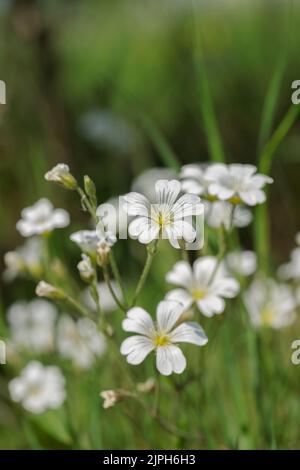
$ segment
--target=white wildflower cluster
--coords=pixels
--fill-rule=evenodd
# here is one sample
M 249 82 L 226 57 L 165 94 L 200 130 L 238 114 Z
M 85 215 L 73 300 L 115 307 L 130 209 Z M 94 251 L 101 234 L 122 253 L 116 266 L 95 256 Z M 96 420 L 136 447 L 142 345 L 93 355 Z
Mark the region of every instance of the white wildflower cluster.
M 227 165 L 219 163 L 217 164 L 198 164 L 187 165 L 183 167 L 180 174 L 183 190 L 188 193 L 199 195 L 203 198 L 205 206 L 205 219 L 207 224 L 212 227 L 216 228 L 222 225 L 228 230 L 231 226 L 242 227 L 247 226 L 252 220 L 252 214 L 245 206 L 252 207 L 265 201 L 266 197 L 262 187 L 267 183 L 272 183 L 272 178 L 258 173 L 255 166 L 247 164 L 233 164 Z
M 66 227 L 71 220 L 64 209 L 54 209 L 49 200 L 42 199 L 32 206 L 23 210 L 16 229 L 25 237 L 31 237 L 28 246 L 6 254 L 6 277 L 12 279 L 22 272 L 40 280 L 35 291 L 38 296 L 58 301 L 79 315 L 76 320 L 67 313 L 59 314 L 55 307 L 44 299 L 17 302 L 8 309 L 7 318 L 10 329 L 10 340 L 17 350 L 38 354 L 55 353 L 65 362 L 71 361 L 75 367 L 86 369 L 92 367 L 109 345 L 106 336 L 111 337 L 117 332 L 114 341 L 120 342 L 120 352 L 132 366 L 141 364 L 151 353 L 155 354 L 156 368 L 161 375 L 182 374 L 188 363 L 181 347 L 184 342 L 197 346 L 205 346 L 209 339 L 199 321 L 214 322 L 211 318 L 225 312 L 227 306 L 240 292 L 254 328 L 267 327 L 277 329 L 290 325 L 296 318 L 297 300 L 292 286 L 267 278 L 260 273 L 255 252 L 236 247 L 230 251 L 228 241 L 234 231 L 249 224 L 253 218 L 249 208 L 266 201 L 264 186 L 273 182 L 270 177 L 257 173 L 256 167 L 248 164 L 196 164 L 184 166 L 177 175 L 172 171 L 164 169 L 152 169 L 139 176 L 134 182 L 130 192 L 118 199 L 114 198 L 98 206 L 95 184 L 88 176 L 84 176 L 84 188 L 80 187 L 67 165 L 59 164 L 45 175 L 46 181 L 52 181 L 79 194 L 83 209 L 90 214 L 94 225 L 70 234 L 70 239 L 80 250 L 77 266 L 79 275 L 86 285 L 84 290 L 68 289 L 52 268 L 49 258 L 42 260 L 42 243 L 48 242 L 49 235 L 54 229 Z M 37 413 L 60 406 L 65 398 L 64 379 L 59 368 L 32 361 L 22 370 L 20 376 L 10 382 L 9 388 L 12 399 L 21 403 L 25 409 Z M 140 295 L 147 286 L 147 280 L 155 254 L 164 248 L 160 240 L 167 240 L 177 251 L 178 258 L 173 266 L 166 265 L 164 276 L 168 289 L 156 308 L 155 318 L 139 305 Z M 130 237 L 146 246 L 147 256 L 144 267 L 134 289 L 126 290 L 114 252 L 118 238 L 126 238 L 127 230 Z M 109 408 L 124 398 L 135 398 L 137 394 L 152 392 L 156 386 L 152 379 L 147 385 L 136 386 L 134 390 L 105 390 L 101 392 L 105 408 Z M 279 274 L 282 279 L 300 286 L 299 247 L 292 252 L 291 261 L 280 268 Z M 214 240 L 211 245 L 189 249 L 198 239 L 203 226 L 198 222 L 202 217 Z M 126 338 L 117 328 L 119 322 L 124 332 L 133 333 Z M 121 312 L 126 318 L 118 321 Z M 114 310 L 116 315 L 105 315 Z

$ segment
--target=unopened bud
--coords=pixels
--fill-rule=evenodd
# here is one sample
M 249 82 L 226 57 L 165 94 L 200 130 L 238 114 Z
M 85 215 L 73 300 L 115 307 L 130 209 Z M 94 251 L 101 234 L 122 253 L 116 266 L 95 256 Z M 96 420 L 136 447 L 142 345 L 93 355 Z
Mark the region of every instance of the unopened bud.
M 108 262 L 108 256 L 111 249 L 111 247 L 107 242 L 103 241 L 102 241 L 98 243 L 97 248 L 97 263 L 102 267 L 106 266 Z
M 64 291 L 44 281 L 40 281 L 37 286 L 36 289 L 36 295 L 40 297 L 45 297 L 51 299 L 58 300 L 62 300 L 66 298 L 66 295 Z
M 45 174 L 45 179 L 48 181 L 52 181 L 58 184 L 66 189 L 75 190 L 77 187 L 77 182 L 73 175 L 70 173 L 69 166 L 65 164 L 58 164 L 53 168 Z
M 84 282 L 91 283 L 95 278 L 95 270 L 93 266 L 92 265 L 90 257 L 84 254 L 82 254 L 82 260 L 78 263 L 77 267 L 81 278 Z
M 96 187 L 92 179 L 87 175 L 85 175 L 84 178 L 84 188 L 86 193 L 90 200 L 93 205 L 94 206 L 95 206 L 96 208 L 97 204 Z

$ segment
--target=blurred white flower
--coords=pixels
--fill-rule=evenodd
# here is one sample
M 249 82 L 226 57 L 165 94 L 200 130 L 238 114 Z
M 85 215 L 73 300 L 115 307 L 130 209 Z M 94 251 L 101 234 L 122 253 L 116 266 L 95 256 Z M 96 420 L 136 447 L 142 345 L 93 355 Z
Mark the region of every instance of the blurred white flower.
M 67 226 L 70 220 L 69 215 L 64 209 L 54 209 L 52 203 L 47 199 L 43 198 L 33 205 L 22 210 L 21 215 L 22 219 L 18 221 L 16 226 L 21 235 L 25 237 L 29 237 L 33 235 L 39 235 L 48 233 L 52 231 L 56 228 L 62 228 Z
M 243 251 L 237 251 L 231 252 L 226 255 L 226 263 L 230 271 L 237 275 L 246 276 L 250 276 L 256 271 L 257 267 L 257 256 L 255 252 L 248 250 Z
M 81 230 L 74 233 L 70 235 L 70 239 L 79 246 L 82 251 L 92 257 L 95 257 L 98 249 L 99 245 L 108 247 L 109 249 L 113 246 L 116 241 L 115 235 L 105 231 L 101 222 L 97 226 L 96 230 Z
M 172 180 L 176 179 L 176 174 L 174 170 L 167 168 L 154 167 L 145 170 L 138 176 L 134 179 L 131 187 L 131 191 L 136 192 L 142 194 L 152 203 L 156 203 L 156 194 L 155 185 L 158 180 Z
M 85 282 L 91 283 L 95 277 L 96 273 L 91 261 L 90 257 L 84 254 L 82 254 L 82 259 L 78 264 L 77 266 L 81 279 Z
M 37 278 L 42 272 L 41 258 L 42 254 L 42 240 L 38 237 L 32 237 L 34 238 L 27 239 L 23 245 L 19 247 L 14 251 L 7 252 L 4 256 L 4 260 L 6 268 L 3 274 L 5 280 L 10 281 L 14 280 L 18 275 L 27 273 Z
M 45 178 L 47 181 L 51 181 L 56 183 L 62 186 L 67 189 L 72 189 L 70 190 L 76 189 L 77 185 L 77 183 L 75 179 L 71 173 L 70 172 L 69 166 L 65 164 L 57 164 L 57 165 L 45 174 Z
M 99 282 L 98 285 L 98 292 L 102 309 L 105 313 L 109 313 L 113 311 L 118 309 L 117 305 L 111 294 L 110 290 L 105 282 Z M 96 310 L 95 302 L 92 297 L 89 288 L 86 288 L 82 293 L 82 300 L 88 309 L 92 310 Z M 111 283 L 113 290 L 119 299 L 122 299 L 122 294 L 118 285 L 113 279 Z
M 207 177 L 207 169 L 210 164 L 189 164 L 182 167 L 180 174 L 180 179 L 182 183 L 182 190 L 188 193 L 204 196 L 209 196 L 209 187 L 212 180 Z
M 218 262 L 217 257 L 207 256 L 198 259 L 193 263 L 193 268 L 185 261 L 180 261 L 176 263 L 171 271 L 167 273 L 166 278 L 167 282 L 181 287 L 168 292 L 166 298 L 172 300 L 176 300 L 182 303 L 187 310 L 194 302 L 202 314 L 208 317 L 212 317 L 213 315 L 222 313 L 225 308 L 225 303 L 224 298 L 233 298 L 239 293 L 239 283 L 233 278 L 228 275 L 223 263 L 218 266 Z
M 32 413 L 39 414 L 44 412 L 49 409 L 55 409 L 60 407 L 66 398 L 65 385 L 65 380 L 59 368 L 54 366 L 49 366 L 45 367 L 40 363 L 36 361 L 31 361 L 21 372 L 20 376 L 9 382 L 9 389 L 10 395 L 13 401 L 21 403 L 24 408 Z
M 295 248 L 291 253 L 290 261 L 280 266 L 278 270 L 278 275 L 280 279 L 285 280 L 290 280 L 299 281 L 300 279 L 300 246 L 299 248 Z
M 98 240 L 99 242 L 96 230 L 81 230 L 76 232 L 75 232 L 70 235 L 70 240 L 77 244 L 80 249 L 85 253 L 91 255 L 95 255 L 97 248 Z
M 129 234 L 133 239 L 138 239 L 140 243 L 147 244 L 160 237 L 169 240 L 173 247 L 180 248 L 178 240 L 183 240 L 190 243 L 196 240 L 197 233 L 193 226 L 191 218 L 194 215 L 201 215 L 203 212 L 203 206 L 198 196 L 190 194 L 186 194 L 180 197 L 181 185 L 177 180 L 160 180 L 155 183 L 156 199 L 156 204 L 151 204 L 149 200 L 141 194 L 133 192 L 126 195 L 124 200 L 128 203 L 126 208 L 128 215 L 136 217 L 129 225 Z M 185 219 L 190 218 L 190 220 Z
M 87 318 L 81 318 L 75 322 L 71 317 L 65 315 L 60 318 L 58 325 L 57 344 L 59 353 L 64 357 L 72 360 L 75 365 L 81 368 L 89 368 L 95 360 L 95 358 L 103 355 L 106 349 L 106 343 L 104 335 L 99 331 L 94 323 Z
M 251 323 L 257 328 L 266 326 L 278 329 L 288 326 L 294 322 L 296 318 L 296 302 L 292 290 L 288 285 L 279 283 L 272 279 L 255 278 L 244 294 L 244 301 L 249 314 Z
M 41 299 L 35 299 L 30 302 L 22 301 L 16 302 L 10 306 L 7 312 L 7 317 L 10 328 L 12 341 L 18 349 L 26 349 L 33 352 L 42 353 L 48 352 L 52 350 L 54 345 L 54 331 L 57 314 L 57 310 L 51 303 Z
M 246 208 L 240 205 L 234 206 L 228 202 L 224 201 L 216 201 L 212 202 L 207 200 L 203 201 L 205 212 L 205 221 L 207 225 L 213 228 L 218 228 L 222 226 L 227 230 L 228 230 L 233 226 L 240 228 L 244 227 L 250 224 L 253 218 L 251 212 Z M 232 216 L 232 210 L 234 211 Z
M 227 200 L 234 204 L 238 204 L 243 203 L 247 205 L 253 206 L 257 204 L 263 203 L 266 199 L 265 193 L 262 189 L 265 184 L 274 182 L 271 177 L 257 173 L 256 174 L 257 169 L 254 165 L 246 164 L 233 164 L 227 165 L 219 163 L 221 164 L 213 164 L 208 167 L 206 175 L 208 179 L 212 180 L 209 186 L 209 193 L 221 200 Z
M 141 363 L 151 351 L 156 351 L 156 366 L 159 372 L 164 375 L 169 375 L 173 372 L 179 374 L 183 372 L 186 367 L 186 360 L 181 350 L 177 345 L 179 343 L 189 343 L 201 346 L 205 345 L 208 340 L 201 326 L 193 322 L 176 325 L 183 312 L 184 308 L 180 303 L 171 301 L 163 301 L 158 304 L 156 315 L 156 323 L 154 323 L 150 315 L 143 309 L 139 307 L 134 307 L 127 312 L 127 318 L 123 321 L 122 326 L 125 331 L 132 332 L 137 334 L 124 340 L 120 350 L 122 354 L 127 356 L 127 363 L 137 365 Z

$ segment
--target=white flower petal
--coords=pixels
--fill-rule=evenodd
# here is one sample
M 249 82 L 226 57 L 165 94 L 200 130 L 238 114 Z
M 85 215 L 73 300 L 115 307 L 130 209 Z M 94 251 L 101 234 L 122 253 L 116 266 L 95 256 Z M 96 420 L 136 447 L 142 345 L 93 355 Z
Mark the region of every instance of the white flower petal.
M 182 286 L 189 288 L 191 285 L 193 281 L 193 276 L 192 269 L 189 263 L 185 261 L 178 261 L 173 267 L 173 269 L 166 274 L 166 281 L 171 284 Z
M 177 343 L 182 342 L 189 343 L 201 346 L 205 345 L 209 341 L 202 327 L 198 324 L 194 322 L 188 322 L 180 325 L 172 331 L 170 337 L 172 342 Z
M 154 343 L 148 338 L 144 336 L 136 335 L 137 336 L 132 336 L 124 340 L 121 346 L 120 350 L 121 354 L 126 355 L 127 362 L 133 365 L 137 365 L 141 363 L 151 351 L 155 349 Z
M 161 179 L 163 180 L 158 180 L 155 185 L 156 198 L 156 202 L 159 204 L 164 204 L 172 206 L 173 205 L 181 190 L 181 185 L 179 181 L 177 180 L 165 180 Z
M 178 288 L 173 290 L 169 291 L 166 296 L 166 300 L 171 300 L 179 302 L 187 309 L 191 306 L 193 302 L 193 298 L 190 293 L 186 290 Z
M 212 317 L 215 314 L 219 314 L 223 312 L 225 308 L 225 303 L 223 299 L 219 297 L 213 295 L 209 295 L 204 298 L 196 302 L 199 310 L 202 314 L 208 317 Z
M 139 307 L 135 307 L 130 309 L 127 313 L 127 318 L 122 322 L 122 326 L 125 331 L 137 333 L 147 336 L 152 336 L 154 329 L 154 324 L 152 319 L 150 315 L 143 309 Z
M 179 319 L 184 310 L 184 306 L 177 301 L 169 300 L 164 300 L 159 303 L 157 307 L 157 313 L 156 311 L 157 319 L 157 324 L 159 332 L 168 333 Z
M 144 196 L 138 193 L 134 192 L 130 192 L 124 196 L 124 202 L 125 200 L 124 209 L 130 216 L 138 216 L 147 217 L 150 212 L 150 204 L 147 198 Z
M 186 360 L 182 352 L 178 347 L 174 345 L 162 347 L 157 348 L 156 362 L 156 366 L 159 372 L 163 375 L 167 376 L 174 372 L 178 374 L 182 373 L 186 367 Z

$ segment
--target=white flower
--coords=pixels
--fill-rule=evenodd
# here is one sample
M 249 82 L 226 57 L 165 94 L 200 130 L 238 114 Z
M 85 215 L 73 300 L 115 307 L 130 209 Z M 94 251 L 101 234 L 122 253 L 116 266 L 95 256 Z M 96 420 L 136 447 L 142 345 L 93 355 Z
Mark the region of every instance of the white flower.
M 79 246 L 80 249 L 85 253 L 91 256 L 95 256 L 100 243 L 101 247 L 104 244 L 110 248 L 111 248 L 116 241 L 116 237 L 109 232 L 104 231 L 102 223 L 97 225 L 97 230 L 81 230 L 74 233 L 70 235 L 70 239 Z
M 105 313 L 108 313 L 118 309 L 117 305 L 111 294 L 110 290 L 105 282 L 99 282 L 98 285 L 98 292 L 101 305 L 102 308 Z M 89 289 L 88 288 L 83 291 L 82 296 L 82 300 L 87 307 L 92 310 L 95 310 L 96 308 L 95 302 L 92 297 Z M 113 279 L 111 285 L 117 297 L 121 300 L 122 298 L 122 294 L 118 285 Z
M 227 274 L 223 262 L 218 266 L 217 258 L 211 256 L 208 256 L 197 259 L 194 263 L 193 268 L 185 261 L 180 261 L 176 263 L 171 271 L 165 276 L 168 283 L 177 285 L 182 287 L 173 290 L 168 293 L 166 299 L 176 300 L 182 303 L 187 309 L 195 302 L 200 312 L 207 317 L 211 317 L 215 314 L 219 314 L 223 312 L 225 308 L 225 303 L 224 298 L 232 298 L 236 296 L 239 290 L 239 286 L 238 282 Z
M 99 241 L 96 230 L 82 230 L 75 232 L 70 235 L 70 240 L 77 244 L 80 249 L 85 253 L 90 255 L 94 255 L 95 254 L 97 249 L 97 245 Z
M 47 352 L 52 350 L 54 345 L 54 334 L 55 322 L 57 315 L 57 309 L 50 303 L 41 299 L 36 299 L 30 302 L 19 301 L 10 306 L 7 313 L 8 322 L 10 326 L 12 339 L 17 347 L 26 349 L 30 351 L 41 353 Z
M 224 201 L 216 201 L 212 202 L 207 200 L 203 201 L 205 212 L 205 221 L 207 225 L 213 228 L 218 228 L 222 226 L 227 230 L 228 230 L 233 226 L 240 228 L 244 227 L 250 224 L 253 218 L 252 214 L 246 207 L 238 205 L 234 206 L 228 202 Z M 232 210 L 234 210 L 233 216 L 232 214 Z
M 129 235 L 133 238 L 138 239 L 140 243 L 147 244 L 160 237 L 163 239 L 169 239 L 170 243 L 176 248 L 180 247 L 178 240 L 184 240 L 189 243 L 194 242 L 198 232 L 193 228 L 191 217 L 194 215 L 199 215 L 203 213 L 203 206 L 200 201 L 199 197 L 191 194 L 186 194 L 178 198 L 181 188 L 181 184 L 176 180 L 160 180 L 155 183 L 156 199 L 156 203 L 152 205 L 146 197 L 138 193 L 133 192 L 126 195 L 125 199 L 127 203 L 127 213 L 136 218 L 129 224 Z
M 137 307 L 130 309 L 127 313 L 127 318 L 123 321 L 122 326 L 125 331 L 132 332 L 138 334 L 124 339 L 120 350 L 122 354 L 127 356 L 127 363 L 135 365 L 140 364 L 152 350 L 156 352 L 156 366 L 159 372 L 164 375 L 169 375 L 173 372 L 178 373 L 182 373 L 186 367 L 186 360 L 181 350 L 176 344 L 184 342 L 202 346 L 206 344 L 208 340 L 201 326 L 196 323 L 182 323 L 176 326 L 185 308 L 177 302 L 169 301 L 163 301 L 158 304 L 156 315 L 156 323 L 154 323 L 151 317 L 144 309 Z
M 209 188 L 209 193 L 221 200 L 227 200 L 234 204 L 238 204 L 243 203 L 247 205 L 253 206 L 257 204 L 263 203 L 266 199 L 265 193 L 262 189 L 265 184 L 273 182 L 272 178 L 255 172 L 258 170 L 255 166 L 248 164 L 232 164 L 228 165 L 222 164 L 213 164 L 208 167 L 207 172 L 207 176 L 211 181 Z
M 153 167 L 145 170 L 139 176 L 135 178 L 130 189 L 134 192 L 142 194 L 152 203 L 156 203 L 156 196 L 155 185 L 158 180 L 173 180 L 177 177 L 175 171 L 168 168 Z
M 12 281 L 20 274 L 27 273 L 37 278 L 41 274 L 42 268 L 41 262 L 42 248 L 42 240 L 38 237 L 34 237 L 25 241 L 25 243 L 14 251 L 7 252 L 4 256 L 4 261 L 6 265 L 6 268 L 4 272 L 4 279 L 8 281 Z
M 77 267 L 81 278 L 82 278 L 82 280 L 89 283 L 92 282 L 95 277 L 95 270 L 92 264 L 90 257 L 84 254 L 82 254 L 82 260 L 78 263 Z
M 86 318 L 81 318 L 75 322 L 71 317 L 65 315 L 59 320 L 58 329 L 58 337 L 57 341 L 59 353 L 64 357 L 72 360 L 75 365 L 81 368 L 89 368 L 94 362 L 96 357 L 102 356 L 106 349 L 106 343 L 104 335 L 100 332 L 92 321 Z
M 72 189 L 70 190 L 76 189 L 77 185 L 77 183 L 75 179 L 71 173 L 70 172 L 69 166 L 65 164 L 57 164 L 57 165 L 45 174 L 45 178 L 47 181 L 51 181 L 56 183 L 62 186 L 67 189 Z
M 299 248 L 295 248 L 291 253 L 290 261 L 280 266 L 278 270 L 278 276 L 283 280 L 292 280 L 299 281 L 300 279 L 300 246 Z
M 244 301 L 249 314 L 251 323 L 257 328 L 267 326 L 278 329 L 288 326 L 294 322 L 296 318 L 296 303 L 291 289 L 288 285 L 278 283 L 271 279 L 256 278 L 251 284 L 244 295 Z
M 180 174 L 180 178 L 182 182 L 182 190 L 188 193 L 209 197 L 209 187 L 212 180 L 207 177 L 207 170 L 210 164 L 189 164 L 182 167 Z
M 17 223 L 16 227 L 22 236 L 27 237 L 34 235 L 39 235 L 51 232 L 56 228 L 61 228 L 65 227 L 70 223 L 69 215 L 64 209 L 54 209 L 52 203 L 47 199 L 43 198 L 33 205 L 22 210 L 21 214 L 22 218 Z
M 36 361 L 31 361 L 22 371 L 20 376 L 12 380 L 9 384 L 9 390 L 12 400 L 16 402 L 20 402 L 25 409 L 35 414 L 39 414 L 49 409 L 55 409 L 60 407 L 66 398 L 65 385 L 65 380 L 59 368 L 54 366 L 45 367 L 40 363 Z
M 226 257 L 226 263 L 230 271 L 237 275 L 246 276 L 250 276 L 256 271 L 257 267 L 257 257 L 255 252 L 247 250 L 243 251 L 236 251 L 228 253 Z

